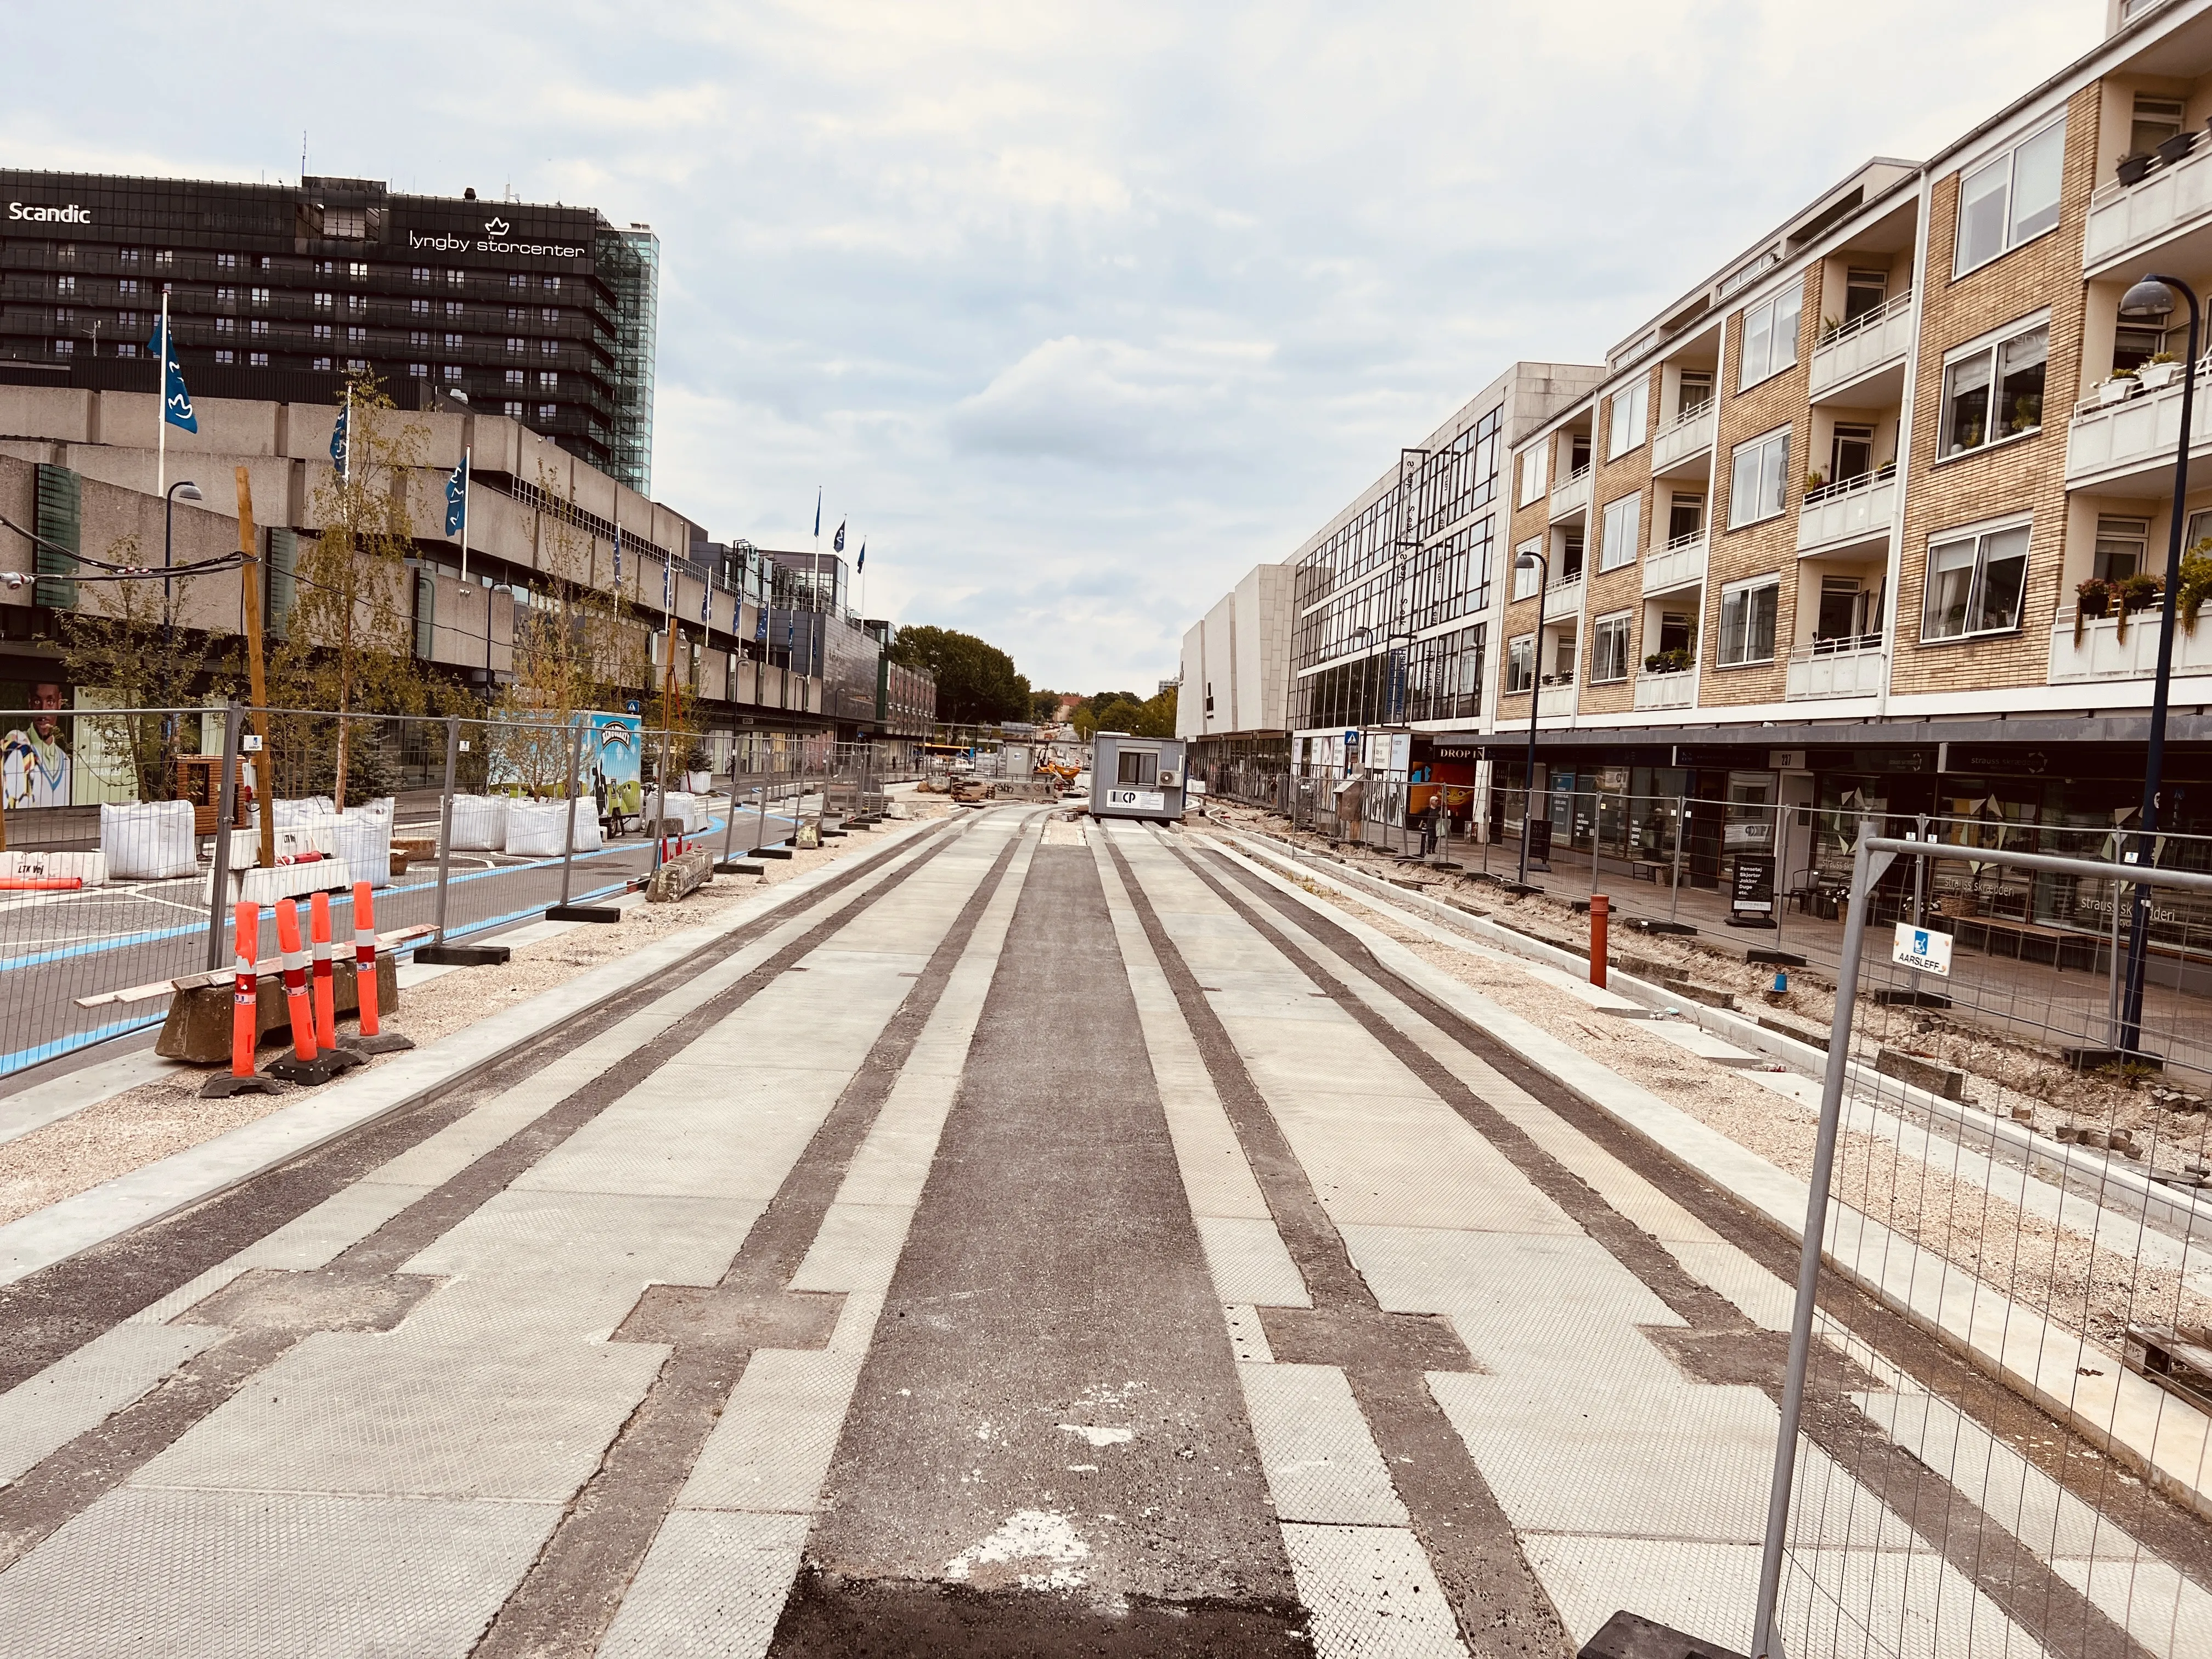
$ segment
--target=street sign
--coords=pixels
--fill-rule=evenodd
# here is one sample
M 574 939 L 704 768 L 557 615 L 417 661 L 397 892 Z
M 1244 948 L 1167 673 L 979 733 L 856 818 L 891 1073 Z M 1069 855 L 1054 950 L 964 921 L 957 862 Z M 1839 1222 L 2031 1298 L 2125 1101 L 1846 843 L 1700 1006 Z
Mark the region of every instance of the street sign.
M 1896 924 L 1892 961 L 1906 968 L 1949 977 L 1953 940 L 1951 935 L 1900 921 Z
M 1772 854 L 1740 852 L 1735 854 L 1730 891 L 1731 911 L 1738 916 L 1771 917 L 1774 909 L 1776 860 Z

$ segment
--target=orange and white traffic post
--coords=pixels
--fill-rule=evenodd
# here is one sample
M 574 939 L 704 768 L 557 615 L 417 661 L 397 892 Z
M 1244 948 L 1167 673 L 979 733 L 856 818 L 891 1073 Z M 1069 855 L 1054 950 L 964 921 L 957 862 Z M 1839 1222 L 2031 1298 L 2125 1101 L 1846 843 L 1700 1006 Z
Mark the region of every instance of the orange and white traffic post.
M 325 1064 L 334 1071 L 364 1063 L 361 1055 L 338 1045 L 336 1031 L 335 989 L 332 930 L 329 893 L 317 891 L 311 898 L 312 942 L 314 1011 L 317 1040 Z
M 396 1032 L 387 1033 L 381 1031 L 377 979 L 377 936 L 371 884 L 365 881 L 356 883 L 353 896 L 356 964 L 359 1034 L 347 1046 L 363 1053 L 392 1052 L 414 1047 L 411 1040 Z
M 291 1081 L 316 1085 L 328 1080 L 332 1071 L 318 1055 L 314 1019 L 310 997 L 307 951 L 303 945 L 296 902 L 289 897 L 278 900 L 276 911 L 284 987 L 294 1041 L 294 1054 L 271 1063 L 270 1074 Z
M 249 901 L 238 902 L 234 914 L 235 952 L 231 1067 L 228 1073 L 210 1078 L 202 1089 L 203 1097 L 224 1097 L 242 1092 L 276 1092 L 274 1082 L 256 1073 L 254 1056 L 258 1037 L 258 972 L 256 965 L 259 919 L 258 904 Z

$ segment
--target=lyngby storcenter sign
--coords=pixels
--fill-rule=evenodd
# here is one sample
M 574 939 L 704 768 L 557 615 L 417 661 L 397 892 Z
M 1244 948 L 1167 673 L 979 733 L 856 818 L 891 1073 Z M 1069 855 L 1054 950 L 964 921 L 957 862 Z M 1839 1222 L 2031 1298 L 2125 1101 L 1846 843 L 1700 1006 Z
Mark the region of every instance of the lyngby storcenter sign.
M 468 252 L 573 258 L 586 257 L 590 250 L 582 246 L 555 242 L 515 240 L 511 239 L 511 227 L 505 219 L 495 216 L 484 222 L 482 237 L 447 233 L 424 233 L 410 229 L 408 235 L 410 252 Z

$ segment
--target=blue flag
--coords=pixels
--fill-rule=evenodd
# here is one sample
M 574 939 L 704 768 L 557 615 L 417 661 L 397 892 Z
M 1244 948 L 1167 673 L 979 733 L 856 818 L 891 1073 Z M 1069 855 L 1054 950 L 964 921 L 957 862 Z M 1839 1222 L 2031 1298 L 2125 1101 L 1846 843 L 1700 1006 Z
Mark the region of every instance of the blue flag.
M 165 337 L 162 325 L 158 320 L 149 348 L 164 364 L 164 421 L 188 432 L 198 433 L 196 414 L 172 342 Z
M 818 538 L 820 532 L 822 514 L 822 491 L 817 489 L 817 507 L 813 532 L 814 536 Z
M 672 611 L 673 579 L 672 561 L 664 557 L 664 612 Z
M 865 568 L 866 542 L 864 538 L 856 559 L 855 568 L 856 574 Z
M 711 605 L 712 586 L 711 580 L 702 578 L 702 592 L 700 618 L 702 625 L 711 623 Z
M 846 524 L 842 520 L 833 538 L 833 550 L 841 553 L 844 549 L 846 539 Z
M 618 523 L 614 526 L 613 543 L 613 579 L 618 597 L 622 574 L 622 531 Z
M 768 606 L 764 603 L 757 612 L 756 641 L 764 646 L 768 636 L 769 612 Z
M 466 453 L 449 477 L 447 487 L 447 507 L 445 533 L 451 537 L 465 532 L 467 519 L 467 494 L 469 460 Z
M 331 459 L 343 475 L 349 477 L 349 439 L 350 404 L 349 398 L 343 406 L 335 424 L 330 450 Z

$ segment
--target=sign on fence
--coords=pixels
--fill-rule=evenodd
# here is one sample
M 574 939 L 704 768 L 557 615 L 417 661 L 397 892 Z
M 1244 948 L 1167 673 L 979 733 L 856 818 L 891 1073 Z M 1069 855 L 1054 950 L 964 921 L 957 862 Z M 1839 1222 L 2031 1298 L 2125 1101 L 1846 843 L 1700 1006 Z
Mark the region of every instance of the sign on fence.
M 1776 859 L 1770 854 L 1738 853 L 1735 858 L 1730 892 L 1732 915 L 1742 917 L 1771 918 L 1774 911 Z
M 1896 924 L 1892 961 L 1906 968 L 1948 977 L 1950 969 L 1953 940 L 1950 935 L 1901 921 Z

